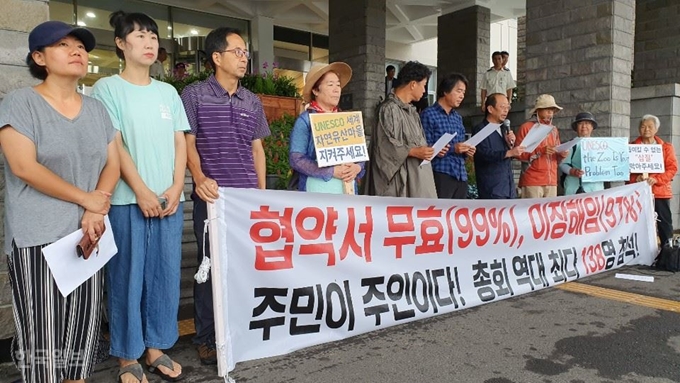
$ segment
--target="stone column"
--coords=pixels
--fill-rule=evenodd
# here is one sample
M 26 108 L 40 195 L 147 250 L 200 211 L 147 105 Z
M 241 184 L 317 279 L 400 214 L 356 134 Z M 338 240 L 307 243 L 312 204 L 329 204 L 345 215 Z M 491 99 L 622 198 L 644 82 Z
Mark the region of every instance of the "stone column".
M 677 52 L 680 48 L 680 25 L 677 20 L 677 16 L 680 12 L 680 3 L 672 0 L 636 0 L 635 37 L 635 51 L 633 83 L 635 87 L 665 84 L 680 83 L 680 57 Z
M 47 0 L 3 0 L 3 10 L 0 14 L 0 99 L 4 98 L 6 94 L 15 89 L 35 84 L 36 82 L 30 75 L 25 64 L 25 60 L 28 53 L 28 32 L 39 23 L 48 20 L 49 12 Z M 0 339 L 8 338 L 14 335 L 11 294 L 8 278 L 6 256 L 0 260 Z M 3 175 L 0 181 L 0 217 L 4 212 L 4 191 L 5 183 Z M 0 246 L 4 246 L 4 221 L 0 219 Z M 4 172 L 4 157 L 0 157 L 0 172 Z
M 444 15 L 438 17 L 438 54 L 437 58 L 438 74 L 437 84 L 448 72 L 459 72 L 467 77 L 469 84 L 462 107 L 469 107 L 480 106 L 481 84 L 484 73 L 489 69 L 490 55 L 490 9 L 480 6 L 474 6 Z
M 672 144 L 675 149 L 676 160 L 680 160 L 680 84 L 674 83 L 669 84 L 648 86 L 643 87 L 637 86 L 631 90 L 631 108 L 630 131 L 631 138 L 639 136 L 639 123 L 641 118 L 648 113 L 657 116 L 660 121 L 660 126 L 657 135 L 663 140 Z M 672 218 L 674 229 L 680 228 L 680 183 L 680 177 L 677 176 L 673 178 L 672 187 L 673 196 L 671 199 L 671 206 Z
M 572 1 L 552 0 L 526 0 L 526 103 L 527 111 L 532 108 L 537 95 L 545 93 L 552 94 L 564 110 L 556 116 L 555 123 L 563 133 L 563 140 L 574 136 L 569 123 L 579 111 L 591 111 L 599 121 L 599 128 L 593 134 L 597 136 L 629 136 L 631 85 L 635 16 L 635 0 Z
M 251 28 L 252 36 L 251 38 L 253 55 L 252 68 L 253 72 L 263 73 L 272 70 L 272 65 L 274 60 L 273 33 L 273 18 L 257 15 L 251 22 Z
M 380 99 L 384 95 L 386 16 L 386 0 L 329 0 L 329 62 L 343 61 L 350 65 L 353 71 L 351 82 L 343 89 L 343 103 L 352 109 L 362 111 L 366 133 L 370 133 L 375 124 L 375 112 Z
M 518 99 L 524 102 L 526 94 L 525 90 L 526 76 L 526 16 L 522 16 L 517 19 L 517 50 L 516 54 L 517 60 L 517 76 L 516 83 L 518 90 Z

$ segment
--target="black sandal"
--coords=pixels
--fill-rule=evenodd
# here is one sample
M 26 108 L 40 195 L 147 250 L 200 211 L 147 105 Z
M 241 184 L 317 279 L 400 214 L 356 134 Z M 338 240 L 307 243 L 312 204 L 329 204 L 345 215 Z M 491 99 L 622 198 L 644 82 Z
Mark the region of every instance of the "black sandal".
M 128 373 L 134 376 L 140 383 L 143 382 L 144 375 L 142 367 L 139 363 L 133 363 L 124 367 L 120 367 L 118 375 L 118 382 L 121 383 L 123 382 L 121 376 Z
M 174 367 L 173 362 L 171 358 L 164 353 L 148 366 L 148 371 L 159 376 L 165 381 L 174 382 L 182 380 L 184 377 L 183 373 L 181 373 L 177 376 L 173 377 L 162 372 L 158 367 L 163 366 L 173 371 L 174 371 Z

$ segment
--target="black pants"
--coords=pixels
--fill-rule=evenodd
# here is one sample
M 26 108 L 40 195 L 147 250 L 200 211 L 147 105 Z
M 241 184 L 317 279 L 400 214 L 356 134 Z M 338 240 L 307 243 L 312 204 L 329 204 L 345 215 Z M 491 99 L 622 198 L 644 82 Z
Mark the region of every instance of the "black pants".
M 447 174 L 433 171 L 438 198 L 443 199 L 467 199 L 468 185 L 466 181 L 461 181 Z
M 661 246 L 667 244 L 668 240 L 673 237 L 673 233 L 672 216 L 670 208 L 670 199 L 661 199 L 655 198 L 655 211 L 657 214 L 657 231 L 660 241 Z
M 196 333 L 193 339 L 194 344 L 203 344 L 210 345 L 215 343 L 215 335 L 213 303 L 212 280 L 208 272 L 208 280 L 203 283 L 194 282 L 194 321 Z M 193 207 L 193 219 L 194 233 L 197 241 L 198 251 L 198 264 L 200 265 L 203 258 L 204 222 L 207 218 L 207 203 L 196 196 Z M 210 247 L 208 234 L 206 232 L 205 237 L 205 249 L 209 252 Z

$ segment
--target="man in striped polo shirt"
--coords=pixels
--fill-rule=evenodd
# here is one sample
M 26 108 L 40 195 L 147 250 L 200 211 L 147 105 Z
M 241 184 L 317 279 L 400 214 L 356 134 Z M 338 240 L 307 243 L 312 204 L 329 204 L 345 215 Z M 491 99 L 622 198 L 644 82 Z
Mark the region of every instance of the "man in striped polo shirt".
M 205 41 L 205 50 L 212 62 L 215 72 L 207 80 L 187 86 L 181 96 L 192 129 L 186 136 L 188 154 L 187 161 L 194 185 L 192 196 L 194 203 L 193 213 L 194 231 L 197 240 L 199 264 L 203 258 L 203 228 L 207 215 L 207 204 L 218 198 L 218 187 L 255 188 L 264 189 L 266 174 L 265 158 L 262 141 L 270 132 L 261 102 L 257 96 L 239 85 L 239 80 L 245 75 L 250 55 L 238 30 L 222 27 L 209 33 Z M 193 340 L 197 347 L 201 364 L 216 364 L 214 318 L 211 281 L 194 284 L 194 308 L 196 335 Z M 206 233 L 205 248 L 210 248 Z

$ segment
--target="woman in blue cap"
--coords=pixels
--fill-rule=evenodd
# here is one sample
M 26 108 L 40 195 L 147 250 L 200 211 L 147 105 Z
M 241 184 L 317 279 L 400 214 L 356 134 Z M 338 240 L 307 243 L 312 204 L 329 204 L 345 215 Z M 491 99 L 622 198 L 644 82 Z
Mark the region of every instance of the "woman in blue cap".
M 16 331 L 13 357 L 25 383 L 83 382 L 92 372 L 100 328 L 103 273 L 98 272 L 66 297 L 61 296 L 42 253 L 43 247 L 79 229 L 93 241 L 97 241 L 104 231 L 104 215 L 109 212 L 111 194 L 120 176 L 118 151 L 114 141 L 116 133 L 105 107 L 98 101 L 76 92 L 78 81 L 87 74 L 88 54 L 95 46 L 95 38 L 87 29 L 73 27 L 58 21 L 49 21 L 36 26 L 29 35 L 29 53 L 26 61 L 32 76 L 42 81 L 38 86 L 19 89 L 7 95 L 0 107 L 0 144 L 8 164 L 5 168 L 6 189 L 5 248 L 13 297 L 13 307 Z

